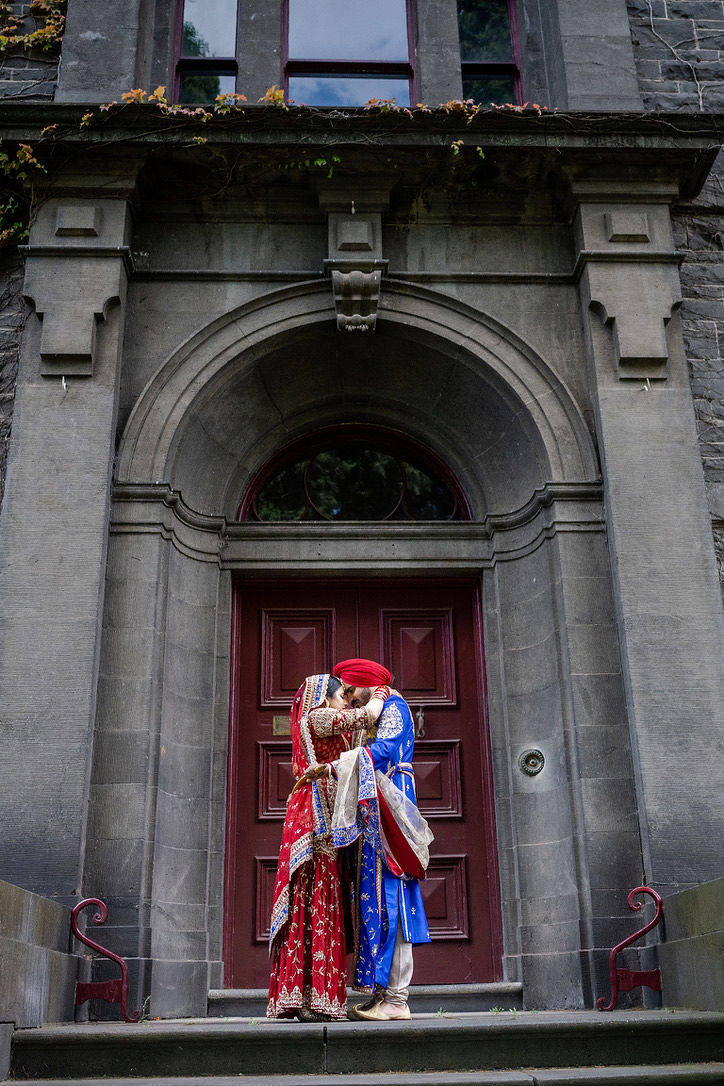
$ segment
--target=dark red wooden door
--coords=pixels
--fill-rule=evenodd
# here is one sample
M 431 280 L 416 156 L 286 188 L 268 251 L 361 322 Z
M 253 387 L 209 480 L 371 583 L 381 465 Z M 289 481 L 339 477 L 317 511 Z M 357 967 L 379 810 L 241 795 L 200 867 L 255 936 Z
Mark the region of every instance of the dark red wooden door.
M 291 744 L 284 734 L 291 699 L 305 675 L 329 670 L 336 659 L 359 655 L 382 661 L 394 673 L 396 685 L 407 699 L 423 733 L 416 739 L 415 770 L 419 805 L 436 835 L 423 892 L 433 943 L 416 949 L 414 983 L 468 983 L 498 979 L 502 976 L 499 903 L 491 777 L 485 713 L 478 588 L 467 581 L 414 581 L 400 582 L 306 582 L 237 584 L 234 601 L 225 910 L 225 982 L 228 987 L 262 987 L 267 984 L 269 967 L 266 944 L 277 856 L 286 799 L 292 785 Z

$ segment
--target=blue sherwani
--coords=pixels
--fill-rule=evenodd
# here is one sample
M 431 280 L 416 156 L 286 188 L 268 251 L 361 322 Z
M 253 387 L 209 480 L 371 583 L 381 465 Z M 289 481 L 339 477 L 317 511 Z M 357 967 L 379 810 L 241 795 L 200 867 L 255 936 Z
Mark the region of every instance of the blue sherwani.
M 405 941 L 418 944 L 431 942 L 418 879 L 396 878 L 383 863 L 383 902 L 386 913 L 386 926 L 383 921 L 380 950 L 375 966 L 375 984 L 385 987 L 388 979 L 399 921 Z M 416 804 L 414 780 L 412 770 L 415 730 L 410 709 L 402 697 L 396 695 L 386 699 L 378 723 L 377 736 L 369 747 L 375 769 L 388 776 L 412 803 Z

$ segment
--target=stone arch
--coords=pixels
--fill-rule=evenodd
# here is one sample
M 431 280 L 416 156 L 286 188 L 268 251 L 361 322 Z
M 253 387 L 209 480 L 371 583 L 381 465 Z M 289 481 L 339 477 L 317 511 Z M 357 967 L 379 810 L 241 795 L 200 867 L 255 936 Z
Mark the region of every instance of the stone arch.
M 352 417 L 400 428 L 425 441 L 449 463 L 469 495 L 474 517 L 522 504 L 544 482 L 592 482 L 600 474 L 592 440 L 571 393 L 539 355 L 504 325 L 451 297 L 402 282 L 386 283 L 375 336 L 339 336 L 334 327 L 334 312 L 328 283 L 300 284 L 267 294 L 217 319 L 182 345 L 148 382 L 130 416 L 120 445 L 117 476 L 119 483 L 166 482 L 182 492 L 186 501 L 201 512 L 232 515 L 250 476 L 282 443 L 338 418 L 340 388 Z

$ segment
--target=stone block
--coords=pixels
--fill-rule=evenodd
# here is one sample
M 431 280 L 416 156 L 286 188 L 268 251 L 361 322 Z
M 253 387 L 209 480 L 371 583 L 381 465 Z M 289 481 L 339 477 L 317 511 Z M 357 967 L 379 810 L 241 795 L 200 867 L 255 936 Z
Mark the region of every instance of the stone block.
M 668 941 L 659 945 L 659 959 L 662 976 L 663 1002 L 666 1007 L 677 1007 L 700 1010 L 724 1010 L 724 929 L 684 939 Z
M 186 903 L 202 903 L 206 901 L 207 851 L 171 847 L 163 844 L 157 844 L 154 851 L 154 890 L 157 901 L 162 901 Z
M 524 999 L 525 1009 L 547 1009 L 553 1007 L 558 1009 L 579 1008 L 584 1007 L 584 992 L 581 974 L 581 963 L 578 951 L 564 951 L 559 953 L 531 954 L 522 954 L 521 959 Z
M 720 931 L 724 926 L 724 877 L 710 882 L 703 883 L 682 892 L 665 897 L 664 904 L 666 941 L 683 940 Z
M 640 836 L 638 830 L 598 830 L 588 829 L 585 838 L 580 844 L 588 850 L 588 877 L 592 888 L 603 889 L 619 886 L 628 890 L 640 884 L 643 877 Z
M 517 851 L 520 894 L 524 897 L 547 897 L 575 892 L 578 881 L 572 839 L 568 838 L 552 842 L 538 843 L 518 846 Z
M 6 1022 L 0 1021 L 0 1081 L 5 1081 L 9 1076 L 11 1060 L 11 1045 L 14 1026 L 13 1022 Z
M 628 729 L 625 725 L 609 726 L 602 725 L 596 726 L 583 725 L 576 728 L 576 739 L 580 774 L 582 778 L 598 778 L 607 777 L 624 781 L 632 779 L 633 773 Z
M 206 960 L 169 961 L 156 959 L 153 963 L 150 1006 L 153 1017 L 172 1018 L 205 1017 L 207 1012 L 208 992 L 208 974 Z
M 527 845 L 560 840 L 570 830 L 571 818 L 570 794 L 567 786 L 548 791 L 516 793 L 511 797 L 516 840 L 521 844 Z
M 208 812 L 208 796 L 185 796 L 170 794 L 164 791 L 159 786 L 156 815 L 156 840 L 159 844 L 186 851 L 206 848 L 208 836 L 207 824 Z
M 571 680 L 575 718 L 577 727 L 582 726 L 599 727 L 597 726 L 627 727 L 627 712 L 621 676 L 614 674 L 583 673 L 572 675 Z
M 598 778 L 587 777 L 580 780 L 579 785 L 585 823 L 587 827 L 594 831 L 621 830 L 635 833 L 638 829 L 638 818 L 633 780 L 631 775 L 620 778 L 606 776 Z
M 210 784 L 210 753 L 208 747 L 178 743 L 171 737 L 164 736 L 159 753 L 158 781 L 160 790 L 183 799 L 208 799 Z
M 16 886 L 0 882 L 0 1022 L 13 1022 L 18 1029 L 51 1022 L 72 1021 L 74 1014 L 74 997 L 80 957 L 69 952 L 70 911 L 57 903 L 27 892 Z M 4 1038 L 0 1035 L 0 1059 Z M 59 916 L 66 922 L 60 925 Z

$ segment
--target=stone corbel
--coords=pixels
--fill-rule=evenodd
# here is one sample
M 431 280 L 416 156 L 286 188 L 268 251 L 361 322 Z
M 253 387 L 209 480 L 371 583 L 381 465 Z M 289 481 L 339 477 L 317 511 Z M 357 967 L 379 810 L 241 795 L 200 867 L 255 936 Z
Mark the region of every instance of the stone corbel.
M 600 321 L 610 334 L 612 351 L 620 379 L 665 379 L 668 375 L 669 351 L 666 327 L 682 299 L 678 271 L 679 258 L 673 247 L 668 204 L 675 194 L 671 187 L 653 182 L 640 183 L 590 182 L 574 184 L 573 191 L 579 199 L 576 222 L 579 250 L 576 269 L 583 311 L 591 322 Z
M 346 189 L 340 191 L 335 188 L 320 192 L 321 207 L 328 212 L 328 258 L 324 263 L 326 273 L 331 277 L 337 327 L 340 331 L 375 331 L 382 278 L 388 264 L 382 257 L 382 208 L 387 204 L 387 192 L 382 190 L 371 197 L 365 193 L 365 202 L 360 207 Z
M 582 299 L 587 308 L 597 315 L 611 332 L 615 359 L 620 379 L 666 379 L 669 358 L 666 327 L 675 309 L 682 303 L 677 266 L 670 263 L 641 264 L 617 262 L 606 263 L 589 262 L 584 269 L 581 280 Z
M 59 204 L 55 200 L 43 208 L 31 234 L 30 244 L 23 249 L 27 258 L 24 288 L 24 296 L 32 302 L 42 325 L 40 349 L 40 371 L 43 376 L 92 376 L 96 354 L 96 330 L 112 306 L 124 300 L 130 256 L 128 245 L 111 243 L 127 241 L 127 207 L 119 202 L 72 202 Z

